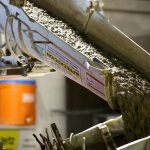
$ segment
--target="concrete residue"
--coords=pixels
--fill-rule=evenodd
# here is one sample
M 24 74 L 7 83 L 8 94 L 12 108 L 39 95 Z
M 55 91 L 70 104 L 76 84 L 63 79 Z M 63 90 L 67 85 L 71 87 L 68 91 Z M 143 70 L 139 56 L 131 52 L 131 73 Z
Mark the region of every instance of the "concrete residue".
M 52 17 L 45 11 L 39 8 L 28 2 L 24 9 L 30 17 L 41 24 L 61 38 L 66 42 L 92 60 L 95 58 L 110 68 L 109 71 L 105 70 L 104 72 L 106 76 L 106 91 L 109 103 L 111 107 L 120 111 L 122 115 L 125 124 L 125 128 L 128 136 L 128 139 L 133 140 L 140 139 L 138 138 L 144 137 L 150 134 L 150 83 L 146 80 L 141 77 L 138 73 L 131 68 L 127 67 L 124 63 L 113 56 L 109 54 L 103 50 L 100 51 L 89 42 L 86 41 L 79 33 L 62 21 Z

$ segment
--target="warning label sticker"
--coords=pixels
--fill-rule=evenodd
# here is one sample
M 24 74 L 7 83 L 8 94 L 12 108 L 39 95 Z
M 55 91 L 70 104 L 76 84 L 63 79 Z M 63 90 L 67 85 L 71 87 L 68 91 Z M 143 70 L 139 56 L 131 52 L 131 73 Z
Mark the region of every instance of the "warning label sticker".
M 100 81 L 88 73 L 87 72 L 86 77 L 87 85 L 91 88 L 97 92 L 103 97 L 105 97 L 104 90 L 104 83 Z
M 0 130 L 0 141 L 1 139 L 4 144 L 4 146 L 5 150 L 18 150 L 19 140 L 19 131 L 17 130 Z
M 80 78 L 80 69 L 76 64 L 71 61 L 66 57 L 57 51 L 52 47 L 48 46 L 47 49 L 48 47 L 47 52 L 47 58 L 54 62 L 54 65 L 58 65 L 56 66 L 60 68 L 64 70 L 62 71 L 66 71 L 64 72 L 67 73 L 72 76 L 73 75 L 75 77 Z

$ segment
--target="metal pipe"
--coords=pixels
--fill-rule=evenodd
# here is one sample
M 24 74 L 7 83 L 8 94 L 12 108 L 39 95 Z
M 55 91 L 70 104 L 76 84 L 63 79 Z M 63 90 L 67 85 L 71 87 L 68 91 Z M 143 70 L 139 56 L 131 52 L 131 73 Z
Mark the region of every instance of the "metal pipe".
M 104 150 L 106 150 L 107 149 L 104 137 L 103 136 L 102 130 L 103 126 L 107 126 L 111 135 L 111 137 L 115 143 L 116 143 L 117 147 L 121 145 L 126 143 L 127 142 L 126 140 L 124 127 L 124 123 L 122 119 L 122 117 L 118 117 L 118 118 L 110 120 L 92 127 L 87 130 L 84 131 L 78 134 L 71 134 L 70 138 L 68 139 L 66 139 L 66 143 L 71 145 L 74 150 L 80 150 L 82 146 L 83 142 L 82 142 L 84 137 L 86 140 L 85 142 L 87 150 L 96 150 L 100 148 Z M 122 143 L 120 143 L 119 139 L 118 141 L 119 137 L 122 141 Z

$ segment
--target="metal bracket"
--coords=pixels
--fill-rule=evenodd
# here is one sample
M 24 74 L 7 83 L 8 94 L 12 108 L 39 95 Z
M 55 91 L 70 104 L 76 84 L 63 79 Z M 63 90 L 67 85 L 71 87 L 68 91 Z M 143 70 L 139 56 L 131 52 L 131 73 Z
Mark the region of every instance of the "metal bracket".
M 103 0 L 91 0 L 89 6 L 89 8 L 88 6 L 86 12 L 89 13 L 88 16 L 88 18 L 85 24 L 83 29 L 84 31 L 85 32 L 87 28 L 89 22 L 92 15 L 95 11 L 97 12 L 101 12 L 101 13 L 104 17 L 103 9 L 102 9 L 104 5 L 104 4 Z
M 98 129 L 100 129 L 103 137 L 103 139 L 108 149 L 109 150 L 116 150 L 116 146 L 114 142 L 108 127 L 107 125 L 103 125 Z

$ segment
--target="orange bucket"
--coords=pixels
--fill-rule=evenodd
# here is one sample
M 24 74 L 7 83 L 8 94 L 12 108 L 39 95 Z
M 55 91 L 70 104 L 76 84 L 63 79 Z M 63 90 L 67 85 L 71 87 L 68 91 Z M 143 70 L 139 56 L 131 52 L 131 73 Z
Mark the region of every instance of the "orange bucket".
M 26 78 L 14 78 L 12 79 L 1 79 L 0 82 L 0 124 L 3 125 L 33 125 L 35 124 L 36 112 L 36 84 L 35 80 Z

